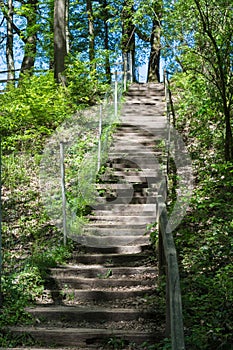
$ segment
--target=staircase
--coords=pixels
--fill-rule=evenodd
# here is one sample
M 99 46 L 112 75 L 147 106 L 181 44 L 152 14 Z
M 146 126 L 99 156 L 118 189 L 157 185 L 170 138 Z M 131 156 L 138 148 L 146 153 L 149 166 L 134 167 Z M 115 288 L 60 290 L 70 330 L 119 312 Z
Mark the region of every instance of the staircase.
M 11 328 L 12 337 L 18 337 L 21 350 L 28 338 L 32 345 L 23 349 L 67 348 L 73 349 L 148 349 L 149 345 L 158 343 L 164 336 L 164 309 L 161 313 L 156 302 L 158 275 L 156 258 L 150 245 L 148 224 L 156 222 L 156 199 L 164 181 L 159 161 L 162 155 L 159 145 L 164 138 L 166 126 L 163 84 L 133 84 L 129 90 L 121 112 L 121 123 L 115 134 L 104 173 L 100 175 L 97 190 L 100 194 L 81 236 L 72 237 L 77 243 L 72 260 L 66 265 L 51 269 L 45 292 L 35 307 L 26 310 L 34 316 L 34 325 Z

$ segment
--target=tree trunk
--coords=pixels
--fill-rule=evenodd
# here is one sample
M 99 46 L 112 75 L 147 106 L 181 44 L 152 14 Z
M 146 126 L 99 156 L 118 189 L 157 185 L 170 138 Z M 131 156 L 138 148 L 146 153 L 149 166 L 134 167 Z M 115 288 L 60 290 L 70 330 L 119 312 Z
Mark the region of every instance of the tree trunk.
M 109 31 L 108 24 L 107 20 L 108 20 L 107 0 L 104 0 L 103 3 L 104 21 L 104 47 L 106 52 L 105 61 L 105 71 L 108 82 L 112 81 L 111 80 L 111 72 L 109 56 Z
M 7 71 L 8 71 L 7 76 L 8 83 L 13 84 L 14 84 L 15 74 L 14 70 L 15 70 L 14 60 L 13 47 L 13 25 L 12 27 L 13 19 L 13 2 L 12 0 L 8 0 L 8 16 L 9 20 L 7 20 L 7 34 L 6 51 Z
M 154 23 L 153 27 L 153 31 L 151 35 L 151 43 L 150 41 L 151 47 L 148 70 L 148 81 L 150 82 L 155 81 L 160 82 L 160 53 L 161 49 L 160 40 L 160 36 L 161 30 L 160 26 L 156 23 Z
M 54 69 L 54 32 L 54 9 L 55 5 L 53 3 L 49 2 L 48 4 L 49 12 L 49 23 L 50 39 L 48 51 L 49 61 L 49 69 L 53 71 Z
M 90 62 L 93 62 L 95 58 L 95 41 L 94 24 L 94 20 L 93 13 L 92 4 L 91 0 L 86 0 L 86 5 L 88 17 L 88 25 L 89 43 L 89 58 Z
M 225 139 L 225 160 L 228 161 L 233 161 L 233 140 L 231 124 L 230 111 L 227 107 L 225 110 L 225 134 L 226 132 Z
M 148 79 L 147 79 L 149 82 L 154 81 L 160 82 L 160 62 L 161 42 L 160 43 L 161 35 L 161 26 L 160 22 L 162 14 L 162 5 L 159 1 L 155 8 L 154 7 L 155 17 L 153 21 L 153 26 L 150 41 L 151 48 L 149 61 L 148 72 Z
M 54 76 L 56 81 L 59 82 L 63 82 L 62 75 L 65 69 L 65 58 L 67 53 L 66 34 L 66 0 L 55 0 L 54 5 Z
M 134 11 L 133 7 L 134 5 L 134 1 L 132 0 L 126 0 L 124 3 L 121 16 L 122 22 L 122 36 L 121 45 L 122 49 L 124 66 L 128 66 L 127 57 L 129 57 L 130 53 L 131 53 L 132 60 L 133 74 L 133 81 L 135 81 L 135 26 L 133 22 L 133 15 Z
M 27 3 L 31 6 L 30 12 L 26 15 L 28 32 L 30 33 L 29 35 L 24 37 L 24 41 L 25 45 L 24 50 L 24 56 L 21 67 L 21 73 L 24 73 L 23 74 L 28 71 L 31 72 L 34 67 L 36 54 L 37 48 L 36 50 L 37 42 L 37 33 L 35 27 L 36 29 L 37 21 L 37 10 L 38 0 L 31 0 Z
M 70 51 L 70 44 L 69 29 L 69 0 L 66 0 L 66 25 L 65 23 L 66 27 L 66 53 L 68 54 Z

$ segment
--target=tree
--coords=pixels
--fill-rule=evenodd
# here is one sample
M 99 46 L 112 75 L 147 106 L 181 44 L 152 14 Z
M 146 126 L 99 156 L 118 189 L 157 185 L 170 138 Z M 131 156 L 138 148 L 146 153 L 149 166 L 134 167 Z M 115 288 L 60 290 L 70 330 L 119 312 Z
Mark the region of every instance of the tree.
M 233 75 L 232 73 L 233 59 L 232 51 L 233 47 L 233 38 L 232 25 L 233 15 L 231 1 L 225 0 L 214 0 L 210 2 L 205 0 L 190 0 L 188 1 L 180 0 L 167 7 L 167 12 L 165 33 L 170 54 L 172 53 L 179 65 L 181 70 L 193 75 L 194 79 L 198 74 L 203 77 L 208 92 L 211 97 L 213 105 L 218 109 L 220 117 L 222 116 L 225 138 L 225 161 L 233 161 L 232 115 L 233 95 L 232 83 L 233 85 Z
M 122 33 L 121 45 L 122 49 L 123 59 L 124 63 L 124 67 L 127 67 L 129 55 L 130 55 L 132 67 L 135 67 L 135 27 L 133 19 L 134 9 L 134 0 L 125 0 L 123 3 L 122 11 L 121 13 Z M 127 70 L 129 69 L 124 69 Z
M 125 63 L 125 68 L 129 69 L 129 59 L 131 55 L 134 76 L 136 80 L 135 67 L 142 62 L 141 58 L 144 54 L 144 44 L 151 45 L 149 72 L 150 79 L 158 81 L 160 49 L 160 17 L 161 13 L 159 4 L 153 0 L 142 1 L 126 0 L 94 0 L 80 0 L 77 5 L 76 0 L 26 0 L 20 0 L 14 8 L 14 13 L 5 5 L 4 0 L 0 0 L 0 4 L 8 25 L 8 40 L 6 44 L 7 49 L 4 53 L 8 60 L 9 71 L 12 72 L 14 62 L 13 53 L 16 47 L 20 47 L 20 54 L 16 56 L 21 65 L 21 73 L 33 72 L 34 67 L 48 67 L 54 70 L 54 78 L 58 81 L 65 68 L 65 58 L 70 48 L 71 56 L 76 57 L 80 55 L 82 60 L 89 61 L 93 64 L 97 61 L 101 62 L 101 72 L 105 71 L 108 82 L 111 74 L 111 64 L 122 55 Z M 141 23 L 136 20 L 139 12 L 141 17 Z M 147 23 L 144 22 L 143 16 L 147 17 Z M 140 38 L 144 38 L 141 46 Z M 9 0 L 10 7 L 13 0 Z
M 95 57 L 95 39 L 94 22 L 94 18 L 92 6 L 92 1 L 90 0 L 86 0 L 86 9 L 88 17 L 88 34 L 89 44 L 89 56 L 90 62 L 93 62 Z
M 150 39 L 150 55 L 148 69 L 148 81 L 160 81 L 160 65 L 161 43 L 161 29 L 162 7 L 162 0 L 161 2 L 160 0 L 153 3 L 153 12 L 154 14 L 152 18 L 152 29 Z
M 8 16 L 9 20 L 7 22 L 7 34 L 6 51 L 7 71 L 8 71 L 7 76 L 7 78 L 8 82 L 12 83 L 14 81 L 15 75 L 14 55 L 13 52 L 14 43 L 13 38 L 14 34 L 13 33 L 13 25 L 12 27 L 13 19 L 13 2 L 12 0 L 8 0 Z
M 8 5 L 9 9 L 5 6 L 4 2 L 1 0 L 0 3 L 3 13 L 7 21 L 8 32 L 10 36 L 7 40 L 7 45 L 8 55 L 9 64 L 13 65 L 12 58 L 13 48 L 10 48 L 13 42 L 13 38 L 11 34 L 13 32 L 17 34 L 19 38 L 23 41 L 24 45 L 24 55 L 22 60 L 21 69 L 21 73 L 25 73 L 27 71 L 31 71 L 34 67 L 37 49 L 37 34 L 39 27 L 37 23 L 37 14 L 38 0 L 30 0 L 26 3 L 22 2 L 20 7 L 14 8 L 14 12 L 18 18 L 21 18 L 21 23 L 23 22 L 22 18 L 26 19 L 26 28 L 21 28 L 14 23 L 13 18 L 13 6 Z M 11 59 L 9 56 L 11 54 Z
M 23 40 L 25 45 L 24 48 L 24 56 L 21 67 L 21 73 L 25 73 L 27 71 L 31 71 L 34 67 L 37 48 L 37 33 L 38 29 L 37 20 L 37 14 L 38 0 L 29 0 L 27 3 L 27 7 L 24 12 L 24 10 L 23 9 L 23 14 L 27 21 L 27 35 L 23 35 Z
M 66 1 L 64 0 L 55 0 L 54 5 L 54 76 L 57 82 L 60 82 L 62 78 L 61 79 L 61 74 L 64 72 L 65 68 L 65 58 L 67 54 L 67 46 L 66 39 L 67 35 L 66 28 Z
M 160 0 L 149 0 L 140 4 L 135 14 L 135 21 L 136 27 L 135 29 L 136 33 L 141 40 L 150 45 L 150 52 L 148 65 L 148 69 L 147 80 L 160 82 L 160 67 L 161 45 L 161 26 L 163 7 L 163 2 Z
M 108 8 L 108 4 L 107 0 L 100 0 L 100 8 L 99 19 L 102 21 L 103 25 L 104 50 L 105 62 L 105 73 L 108 81 L 110 81 L 111 72 L 110 61 L 109 52 L 110 48 L 109 41 L 109 24 L 108 22 L 110 18 L 110 14 Z

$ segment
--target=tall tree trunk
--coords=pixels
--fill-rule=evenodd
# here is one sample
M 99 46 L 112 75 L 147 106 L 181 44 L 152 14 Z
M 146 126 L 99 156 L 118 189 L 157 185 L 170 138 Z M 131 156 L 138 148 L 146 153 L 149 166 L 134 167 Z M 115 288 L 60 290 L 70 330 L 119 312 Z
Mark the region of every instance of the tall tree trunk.
M 31 0 L 26 4 L 30 5 L 30 10 L 27 15 L 26 15 L 28 32 L 30 33 L 29 35 L 24 37 L 24 41 L 25 45 L 24 50 L 24 56 L 21 67 L 21 73 L 24 73 L 23 74 L 27 71 L 31 72 L 34 67 L 37 48 L 37 34 L 36 30 L 37 20 L 37 10 L 38 0 Z
M 149 62 L 148 71 L 148 77 L 147 79 L 149 82 L 154 81 L 160 82 L 160 62 L 161 42 L 160 43 L 161 35 L 161 26 L 160 22 L 162 14 L 162 3 L 161 5 L 159 0 L 154 9 L 155 15 L 155 17 L 153 21 L 153 26 L 150 41 L 150 46 L 151 46 Z
M 49 11 L 49 32 L 50 36 L 49 49 L 48 48 L 49 52 L 48 54 L 49 56 L 49 68 L 50 70 L 54 70 L 54 6 L 55 8 L 54 2 L 50 1 L 49 1 L 48 5 Z
M 66 27 L 66 53 L 68 54 L 70 51 L 70 45 L 69 30 L 69 0 L 66 0 L 66 25 L 65 23 Z
M 59 82 L 63 82 L 62 75 L 65 69 L 65 58 L 67 53 L 66 34 L 66 0 L 55 0 L 54 5 L 54 76 L 56 81 Z
M 108 12 L 107 8 L 108 4 L 107 5 L 107 0 L 104 0 L 103 3 L 104 21 L 104 47 L 106 52 L 105 61 L 105 73 L 108 81 L 110 82 L 111 80 L 111 72 L 109 56 L 109 34 L 108 21 L 107 23 L 108 17 Z
M 89 58 L 90 62 L 93 62 L 95 58 L 95 40 L 94 23 L 94 19 L 92 5 L 92 1 L 90 0 L 86 0 L 86 6 L 88 17 L 88 25 L 89 43 Z
M 135 27 L 133 22 L 134 4 L 134 0 L 125 0 L 123 5 L 122 14 L 121 12 L 122 26 L 122 36 L 121 45 L 122 49 L 124 66 L 128 68 L 128 58 L 131 53 L 133 72 L 133 80 L 135 80 Z
M 13 19 L 13 2 L 12 0 L 8 0 L 8 16 L 9 20 L 7 20 L 7 34 L 6 51 L 7 71 L 8 71 L 7 76 L 8 83 L 13 84 L 14 84 L 15 74 L 14 70 L 15 70 L 14 60 L 13 47 L 13 25 L 12 27 Z
M 231 114 L 229 108 L 228 109 L 225 105 L 224 111 L 225 117 L 225 160 L 228 161 L 233 161 L 233 139 L 231 123 Z

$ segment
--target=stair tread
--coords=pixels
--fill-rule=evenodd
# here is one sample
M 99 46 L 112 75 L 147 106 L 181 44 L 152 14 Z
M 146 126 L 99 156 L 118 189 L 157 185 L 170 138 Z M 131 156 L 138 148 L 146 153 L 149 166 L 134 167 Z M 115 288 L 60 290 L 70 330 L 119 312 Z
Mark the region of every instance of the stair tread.
M 153 338 L 157 335 L 153 332 L 149 332 L 145 334 L 145 331 L 141 332 L 140 332 L 136 330 L 125 330 L 105 329 L 101 328 L 97 329 L 91 328 L 77 328 L 71 327 L 63 328 L 65 327 L 59 328 L 50 326 L 46 326 L 46 328 L 44 327 L 11 327 L 9 328 L 13 331 L 18 331 L 23 333 L 28 332 L 32 333 L 30 334 L 36 334 L 34 333 L 40 332 L 45 335 L 47 333 L 52 333 L 57 335 L 58 336 L 62 336 L 68 333 L 69 334 L 74 334 L 77 338 L 81 336 L 79 335 L 84 335 L 90 338 L 94 335 L 100 336 L 103 335 L 119 335 L 126 336 L 131 335 L 135 336 L 135 338 L 147 335 L 151 335 Z
M 80 314 L 88 313 L 92 314 L 93 313 L 104 313 L 113 314 L 117 313 L 126 314 L 124 313 L 133 314 L 137 314 L 156 313 L 156 310 L 153 309 L 139 310 L 135 308 L 115 308 L 96 306 L 98 305 L 91 306 L 69 305 L 46 305 L 40 306 L 42 305 L 37 305 L 33 307 L 27 307 L 25 310 L 28 312 L 32 312 L 36 313 L 48 311 L 51 312 L 66 312 L 71 313 L 76 312 Z
M 163 177 L 159 161 L 163 156 L 164 150 L 159 146 L 166 133 L 167 121 L 165 108 L 164 85 L 159 83 L 146 83 L 142 84 L 132 84 L 126 94 L 125 102 L 121 109 L 120 123 L 113 136 L 104 173 L 98 176 L 102 184 L 96 184 L 96 192 L 102 192 L 103 196 L 98 198 L 98 202 L 87 217 L 90 221 L 84 226 L 83 231 L 67 235 L 75 242 L 73 255 L 68 263 L 49 269 L 44 292 L 33 307 L 29 307 L 25 310 L 34 316 L 34 326 L 9 327 L 14 334 L 21 335 L 30 334 L 30 340 L 40 341 L 41 347 L 18 347 L 13 350 L 48 350 L 46 346 L 59 350 L 79 349 L 81 350 L 96 349 L 107 340 L 113 338 L 125 339 L 128 343 L 142 344 L 146 342 L 154 344 L 164 338 L 164 321 L 158 321 L 158 313 L 152 302 L 148 307 L 148 297 L 154 296 L 158 288 L 158 271 L 157 262 L 152 259 L 153 252 L 150 248 L 150 241 L 147 225 L 156 221 L 157 205 L 157 189 L 160 185 Z M 93 114 L 99 112 L 97 107 L 93 107 Z
M 99 264 L 87 264 L 89 265 L 84 264 L 80 264 L 72 265 L 72 267 L 69 263 L 69 265 L 62 265 L 62 266 L 50 269 L 53 273 L 65 271 L 66 273 L 70 271 L 78 273 L 82 270 L 85 271 L 89 271 L 87 270 L 94 272 L 94 270 L 106 270 L 109 268 L 107 267 L 103 267 L 103 265 Z M 123 274 L 126 272 L 133 273 L 131 272 L 136 273 L 136 272 L 141 273 L 151 271 L 153 271 L 157 268 L 153 267 L 144 266 L 136 267 L 130 267 L 124 266 L 126 267 L 119 266 L 121 267 L 111 267 L 112 271 L 115 273 L 119 273 Z

